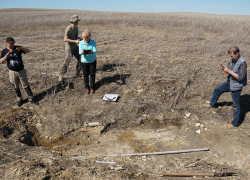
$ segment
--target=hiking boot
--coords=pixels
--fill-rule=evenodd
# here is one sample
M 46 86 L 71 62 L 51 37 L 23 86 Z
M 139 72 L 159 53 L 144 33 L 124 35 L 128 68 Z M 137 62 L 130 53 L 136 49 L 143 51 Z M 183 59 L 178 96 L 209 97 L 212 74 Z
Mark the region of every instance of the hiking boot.
M 33 99 L 32 98 L 29 102 L 34 105 L 39 105 L 39 103 Z
M 213 108 L 209 105 L 211 104 L 203 104 L 203 107 L 208 108 Z
M 63 85 L 64 81 L 63 83 L 63 76 L 61 74 L 59 77 L 59 85 Z
M 17 101 L 17 105 L 19 108 L 22 104 L 22 99 L 21 101 Z
M 226 124 L 224 124 L 224 128 L 225 127 L 229 129 L 232 129 L 236 127 L 234 126 L 230 123 Z
M 204 105 L 203 103 L 203 107 L 208 108 L 217 108 L 215 106 L 211 106 L 210 103 L 210 101 L 207 101 Z
M 90 93 L 89 88 L 87 88 L 85 92 L 86 92 L 87 95 Z
M 59 81 L 59 85 L 63 85 L 65 83 L 63 81 Z
M 91 88 L 90 91 L 91 94 L 95 94 L 93 93 L 95 92 L 93 88 Z
M 80 71 L 77 71 L 75 76 L 77 79 L 80 75 Z

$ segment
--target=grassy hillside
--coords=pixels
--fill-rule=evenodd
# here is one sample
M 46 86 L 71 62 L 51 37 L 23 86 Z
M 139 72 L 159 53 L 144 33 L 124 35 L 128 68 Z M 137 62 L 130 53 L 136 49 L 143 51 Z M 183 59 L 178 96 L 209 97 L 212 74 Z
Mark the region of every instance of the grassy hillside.
M 188 156 L 143 158 L 139 159 L 126 159 L 128 170 L 121 174 L 115 174 L 113 179 L 153 179 L 157 178 L 156 172 L 182 171 L 191 172 L 212 172 L 213 168 L 223 169 L 225 163 L 228 169 L 237 170 L 242 180 L 250 170 L 248 153 L 250 149 L 248 131 L 250 127 L 249 86 L 245 87 L 241 94 L 242 102 L 242 116 L 244 132 L 240 130 L 230 131 L 224 128 L 223 124 L 232 120 L 232 101 L 229 93 L 222 95 L 219 101 L 220 107 L 216 109 L 210 109 L 204 108 L 203 103 L 210 100 L 214 88 L 226 80 L 226 74 L 220 70 L 220 64 L 227 65 L 230 60 L 227 51 L 232 44 L 240 47 L 240 53 L 249 63 L 250 55 L 249 31 L 250 21 L 250 16 L 238 16 L 192 13 L 127 13 L 68 10 L 24 9 L 0 9 L 0 49 L 5 48 L 6 37 L 11 36 L 15 39 L 17 45 L 21 45 L 30 49 L 31 53 L 23 55 L 24 64 L 34 93 L 40 105 L 35 107 L 25 103 L 21 108 L 14 108 L 16 103 L 14 92 L 9 80 L 6 64 L 0 64 L 0 120 L 2 140 L 16 141 L 35 146 L 45 146 L 47 150 L 60 152 L 64 157 L 81 156 L 94 157 L 86 163 L 91 166 L 96 158 L 103 160 L 101 156 L 105 154 L 131 153 L 160 151 L 208 147 L 212 153 L 208 155 L 201 153 Z M 97 58 L 96 91 L 94 95 L 86 95 L 84 89 L 83 76 L 74 79 L 76 62 L 73 60 L 65 77 L 65 82 L 63 86 L 58 85 L 58 76 L 64 60 L 64 44 L 63 39 L 65 29 L 74 13 L 78 15 L 81 19 L 78 26 L 80 35 L 86 28 L 92 32 L 92 37 L 97 43 Z M 115 104 L 101 100 L 106 93 L 119 94 L 119 100 Z M 50 177 L 55 177 L 59 174 L 63 177 L 72 177 L 58 167 L 55 174 L 50 168 Z M 188 165 L 205 158 L 209 159 L 195 167 L 183 168 Z M 98 166 L 104 177 L 113 177 L 109 170 Z M 205 124 L 206 130 L 201 128 L 202 134 L 196 133 L 196 123 Z M 74 175 L 76 179 L 83 176 L 75 169 L 71 169 L 66 164 L 64 168 L 71 172 L 78 172 L 79 177 Z M 92 122 L 99 122 L 102 126 L 92 128 L 87 125 Z M 92 172 L 91 167 L 84 170 L 86 174 Z M 87 176 L 100 179 L 101 175 L 92 175 Z M 2 168 L 2 178 L 8 170 Z M 143 166 L 133 167 L 139 161 Z M 72 164 L 77 164 L 83 166 L 76 159 Z M 187 118 L 186 113 L 192 113 L 191 118 Z M 20 162 L 13 167 L 22 166 Z M 22 90 L 23 97 L 26 98 L 24 90 Z M 65 163 L 69 159 L 60 159 Z M 34 154 L 28 156 L 32 159 Z M 45 150 L 39 149 L 46 154 Z M 41 162 L 46 163 L 42 158 Z

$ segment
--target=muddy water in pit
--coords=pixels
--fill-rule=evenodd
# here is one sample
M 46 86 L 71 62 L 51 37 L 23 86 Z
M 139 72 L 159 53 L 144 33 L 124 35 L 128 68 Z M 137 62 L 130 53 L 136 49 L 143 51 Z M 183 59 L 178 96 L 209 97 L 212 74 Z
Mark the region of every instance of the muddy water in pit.
M 78 129 L 63 135 L 59 134 L 53 137 L 53 139 L 43 135 L 39 127 L 41 123 L 34 110 L 23 108 L 16 109 L 10 109 L 1 114 L 0 118 L 1 132 L 2 137 L 13 140 L 17 140 L 30 146 L 43 146 L 50 150 L 54 150 L 59 152 L 64 156 L 94 156 L 129 153 L 140 153 L 166 150 L 166 143 L 171 149 L 171 141 L 175 140 L 175 135 L 169 129 L 179 129 L 182 122 L 177 119 L 173 120 L 168 120 L 148 119 L 140 120 L 137 125 L 132 128 L 122 129 L 118 128 L 122 122 L 118 122 L 104 126 L 101 125 L 93 126 L 86 125 Z
M 195 133 L 196 129 L 195 120 L 189 119 L 188 123 L 184 123 L 183 119 L 174 119 L 156 118 L 152 119 L 142 118 L 135 120 L 133 125 L 125 127 L 126 123 L 122 120 L 111 123 L 104 126 L 100 123 L 85 124 L 78 129 L 73 130 L 65 134 L 58 134 L 52 138 L 45 135 L 42 126 L 43 122 L 38 116 L 36 111 L 28 108 L 12 108 L 0 114 L 0 131 L 2 138 L 6 142 L 18 141 L 28 145 L 28 147 L 18 145 L 17 150 L 21 148 L 17 153 L 24 156 L 23 158 L 29 158 L 25 150 L 34 151 L 32 158 L 34 154 L 38 155 L 37 159 L 44 157 L 51 158 L 47 150 L 52 153 L 59 152 L 54 158 L 68 158 L 71 163 L 74 159 L 76 164 L 81 164 L 88 160 L 89 164 L 83 166 L 88 166 L 97 160 L 102 161 L 113 161 L 126 164 L 127 172 L 134 172 L 137 166 L 136 172 L 150 172 L 154 174 L 156 170 L 160 172 L 166 172 L 173 169 L 180 168 L 202 160 L 197 167 L 200 172 L 202 167 L 210 170 L 215 169 L 215 165 L 210 167 L 211 162 L 216 165 L 217 170 L 225 166 L 223 162 L 234 163 L 233 166 L 242 170 L 242 164 L 246 164 L 243 168 L 248 168 L 246 156 L 243 152 L 241 156 L 232 156 L 235 147 L 239 147 L 239 143 L 225 149 L 221 141 L 230 142 L 230 137 L 227 137 L 224 132 L 216 133 L 211 133 L 212 131 L 219 132 L 220 127 L 215 127 L 211 128 L 207 123 L 207 127 L 212 130 L 205 132 L 203 130 L 201 135 Z M 198 149 L 200 148 L 209 148 L 210 152 L 204 152 L 186 153 L 171 155 L 135 157 L 128 157 L 123 158 L 121 154 L 145 153 L 183 150 L 192 149 Z M 4 163 L 7 163 L 8 158 L 16 158 L 16 154 L 12 157 L 6 156 Z M 32 146 L 41 146 L 46 147 L 46 151 Z M 6 145 L 2 144 L 2 152 L 5 153 Z M 109 171 L 105 166 L 103 172 Z M 71 166 L 65 165 L 65 167 L 71 168 Z M 159 167 L 165 167 L 165 169 L 159 169 Z M 117 157 L 112 157 L 112 155 L 118 155 Z M 22 166 L 22 163 L 17 164 Z M 147 177 L 150 173 L 145 175 Z

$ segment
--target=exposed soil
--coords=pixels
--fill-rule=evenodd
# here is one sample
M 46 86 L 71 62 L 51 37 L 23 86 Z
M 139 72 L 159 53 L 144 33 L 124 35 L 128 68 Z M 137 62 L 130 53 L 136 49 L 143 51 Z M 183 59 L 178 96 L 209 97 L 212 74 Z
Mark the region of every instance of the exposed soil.
M 146 179 L 193 179 L 193 177 L 179 177 L 159 176 L 164 173 L 212 173 L 216 172 L 227 173 L 234 173 L 234 176 L 217 177 L 217 179 L 248 179 L 250 171 L 250 105 L 250 90 L 248 86 L 241 93 L 242 107 L 242 123 L 240 127 L 233 129 L 227 129 L 223 125 L 233 119 L 231 94 L 223 94 L 219 100 L 217 108 L 208 108 L 204 106 L 205 102 L 210 100 L 214 88 L 225 80 L 226 76 L 219 70 L 218 61 L 214 60 L 208 61 L 210 53 L 204 50 L 213 42 L 217 42 L 216 48 L 221 47 L 214 55 L 222 60 L 225 65 L 229 60 L 226 53 L 227 49 L 231 44 L 220 42 L 220 34 L 203 30 L 197 38 L 187 34 L 192 27 L 180 26 L 158 27 L 146 25 L 84 23 L 84 19 L 79 25 L 80 32 L 87 28 L 92 32 L 92 37 L 97 43 L 98 52 L 97 57 L 96 92 L 92 95 L 85 95 L 82 73 L 78 78 L 74 77 L 76 62 L 72 61 L 63 86 L 58 84 L 58 76 L 64 57 L 64 46 L 63 37 L 66 24 L 51 26 L 35 26 L 1 27 L 0 43 L 0 49 L 5 48 L 5 40 L 7 36 L 14 36 L 17 45 L 23 45 L 31 50 L 31 54 L 23 55 L 25 67 L 28 73 L 31 86 L 39 105 L 35 106 L 28 103 L 27 98 L 21 107 L 17 107 L 13 88 L 9 82 L 6 64 L 0 66 L 0 97 L 1 101 L 0 110 L 0 165 L 0 179 L 7 179 Z M 126 154 L 174 151 L 206 148 L 210 151 L 204 151 L 176 154 L 133 156 L 126 156 Z M 118 102 L 109 102 L 102 99 L 105 94 L 119 94 Z M 116 162 L 116 164 L 100 164 L 95 161 Z M 250 43 L 241 42 L 245 49 L 250 49 Z M 249 55 L 243 52 L 243 56 L 249 59 Z M 27 97 L 22 88 L 23 98 Z M 202 51 L 198 48 L 203 43 Z M 205 178 L 196 176 L 197 180 Z M 213 176 L 205 179 L 215 179 Z M 198 54 L 203 51 L 203 55 Z

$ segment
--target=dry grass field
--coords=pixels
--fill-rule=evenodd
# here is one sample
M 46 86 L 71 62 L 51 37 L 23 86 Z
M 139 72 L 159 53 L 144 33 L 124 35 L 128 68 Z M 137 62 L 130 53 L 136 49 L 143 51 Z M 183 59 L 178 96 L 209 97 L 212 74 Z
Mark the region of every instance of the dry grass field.
M 219 107 L 215 109 L 204 108 L 203 104 L 210 100 L 214 88 L 226 80 L 226 75 L 220 69 L 220 64 L 228 65 L 229 59 L 227 52 L 229 46 L 236 45 L 240 47 L 241 54 L 249 63 L 250 55 L 250 45 L 249 38 L 250 16 L 237 16 L 191 13 L 128 13 L 61 10 L 25 9 L 1 9 L 0 14 L 0 49 L 4 49 L 6 37 L 11 36 L 15 39 L 17 45 L 21 45 L 30 49 L 31 53 L 23 55 L 24 65 L 28 73 L 28 78 L 39 105 L 34 107 L 27 102 L 17 109 L 13 88 L 9 82 L 7 64 L 0 64 L 0 149 L 0 179 L 160 179 L 180 179 L 171 177 L 159 177 L 163 173 L 196 173 L 233 172 L 237 176 L 229 176 L 225 179 L 248 179 L 250 171 L 250 145 L 249 141 L 250 131 L 250 89 L 247 85 L 242 92 L 242 127 L 231 130 L 225 128 L 223 124 L 232 120 L 232 102 L 230 93 L 223 94 L 219 100 Z M 58 85 L 58 77 L 64 58 L 64 45 L 63 38 L 65 29 L 74 13 L 81 18 L 78 26 L 80 37 L 83 30 L 88 29 L 92 32 L 92 37 L 97 43 L 97 58 L 96 91 L 95 95 L 85 95 L 82 72 L 79 78 L 74 78 L 76 62 L 72 61 L 65 78 L 65 85 Z M 141 153 L 194 149 L 209 148 L 209 152 L 198 152 L 155 156 L 119 156 L 115 157 L 102 155 Z M 94 163 L 98 160 L 118 162 L 125 170 L 113 170 L 110 165 Z M 107 102 L 102 100 L 104 94 L 119 94 L 118 102 Z M 88 123 L 99 122 L 98 126 L 93 127 Z M 192 179 L 191 177 L 182 177 L 181 179 Z M 24 98 L 26 98 L 25 92 L 21 90 Z M 197 122 L 203 125 L 197 128 Z M 214 179 L 213 176 L 205 179 Z

